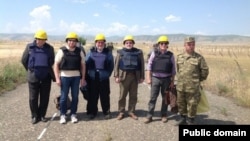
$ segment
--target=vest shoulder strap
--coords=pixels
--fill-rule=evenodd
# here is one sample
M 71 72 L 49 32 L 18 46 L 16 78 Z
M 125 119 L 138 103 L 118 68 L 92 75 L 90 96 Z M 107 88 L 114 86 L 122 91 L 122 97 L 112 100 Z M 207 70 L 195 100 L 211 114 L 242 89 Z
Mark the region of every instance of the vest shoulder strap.
M 59 48 L 63 50 L 61 51 L 63 51 L 67 50 L 66 46 L 63 46 Z
M 63 53 L 64 53 L 69 50 L 65 47 L 67 46 L 62 46 L 64 47 L 59 48 L 62 49 Z M 80 53 L 81 49 L 78 47 L 76 47 L 75 50 L 77 53 Z

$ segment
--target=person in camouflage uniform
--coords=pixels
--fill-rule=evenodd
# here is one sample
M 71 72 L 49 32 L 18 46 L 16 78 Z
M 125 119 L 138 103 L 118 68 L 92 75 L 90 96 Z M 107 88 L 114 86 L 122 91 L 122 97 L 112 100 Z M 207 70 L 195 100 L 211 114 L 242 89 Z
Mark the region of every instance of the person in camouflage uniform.
M 203 56 L 195 52 L 195 38 L 193 37 L 186 37 L 184 41 L 184 44 L 185 52 L 178 55 L 177 58 L 177 99 L 178 109 L 181 116 L 181 120 L 178 123 L 178 125 L 183 124 L 194 124 L 194 119 L 196 115 L 197 111 L 197 106 L 199 102 L 200 98 L 200 85 L 201 81 L 206 80 L 207 77 L 209 73 L 209 69 L 205 60 Z

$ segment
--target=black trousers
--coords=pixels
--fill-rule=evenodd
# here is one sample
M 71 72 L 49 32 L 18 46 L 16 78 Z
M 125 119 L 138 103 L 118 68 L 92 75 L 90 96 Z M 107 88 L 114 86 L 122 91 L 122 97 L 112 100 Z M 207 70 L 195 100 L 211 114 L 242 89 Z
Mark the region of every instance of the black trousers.
M 36 82 L 29 82 L 29 102 L 31 114 L 32 118 L 37 117 L 35 118 L 45 117 L 47 110 L 47 106 L 48 108 L 50 94 L 51 86 L 51 78 L 46 78 L 45 80 Z
M 89 98 L 87 104 L 87 113 L 88 115 L 91 114 L 95 116 L 97 115 L 98 109 L 98 101 L 100 96 L 100 101 L 102 109 L 103 114 L 105 115 L 110 113 L 110 83 L 109 79 L 104 80 L 100 81 L 99 79 L 99 75 L 97 72 L 96 77 L 96 79 L 94 80 L 89 80 L 90 86 L 90 93 Z

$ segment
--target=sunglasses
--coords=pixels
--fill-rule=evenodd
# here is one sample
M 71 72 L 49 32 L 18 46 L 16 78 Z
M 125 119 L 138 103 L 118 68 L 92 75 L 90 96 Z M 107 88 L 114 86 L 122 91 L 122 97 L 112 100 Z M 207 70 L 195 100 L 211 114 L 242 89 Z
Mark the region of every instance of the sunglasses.
M 168 45 L 170 43 L 164 42 L 162 42 L 158 44 L 162 45 Z

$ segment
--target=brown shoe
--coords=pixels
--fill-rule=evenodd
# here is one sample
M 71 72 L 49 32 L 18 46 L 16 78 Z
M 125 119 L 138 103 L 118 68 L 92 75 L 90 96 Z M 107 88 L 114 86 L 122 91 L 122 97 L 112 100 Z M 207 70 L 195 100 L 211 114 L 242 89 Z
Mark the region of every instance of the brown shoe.
M 152 123 L 152 118 L 146 118 L 144 122 L 146 124 L 150 123 L 151 121 Z
M 119 113 L 119 115 L 117 117 L 118 120 L 122 120 L 124 117 L 124 113 Z
M 166 116 L 163 116 L 161 119 L 162 122 L 164 123 L 168 122 L 168 120 Z
M 138 120 L 138 118 L 134 113 L 130 113 L 129 115 L 132 119 L 137 120 Z

